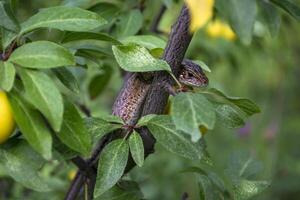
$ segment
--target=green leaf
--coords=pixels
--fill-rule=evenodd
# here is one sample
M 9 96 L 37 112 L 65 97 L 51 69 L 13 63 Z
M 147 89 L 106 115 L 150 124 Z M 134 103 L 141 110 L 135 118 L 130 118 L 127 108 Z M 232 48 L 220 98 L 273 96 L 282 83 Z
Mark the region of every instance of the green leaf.
M 168 116 L 159 115 L 155 117 L 148 121 L 146 125 L 147 127 L 156 139 L 158 143 L 159 143 L 165 148 L 169 151 L 176 154 L 192 160 L 197 160 L 201 158 L 203 154 L 203 148 L 200 143 L 201 142 L 194 143 L 190 141 L 190 140 L 186 138 L 184 133 L 177 130 L 176 129 L 172 119 Z
M 9 99 L 12 106 L 13 114 L 17 124 L 22 133 L 30 145 L 46 159 L 48 160 L 51 158 L 52 150 L 52 139 L 51 134 L 46 125 L 40 113 L 27 104 L 24 99 L 20 96 L 13 90 L 9 94 Z
M 60 130 L 63 119 L 63 110 L 64 112 L 63 104 L 63 100 L 61 95 L 54 82 L 50 79 L 48 75 L 40 71 L 19 68 L 19 72 L 20 76 L 24 85 L 27 98 L 30 103 L 35 107 L 46 117 L 50 124 L 52 128 L 56 131 Z
M 260 5 L 262 9 L 262 16 L 265 23 L 268 28 L 271 35 L 271 36 L 275 36 L 278 34 L 281 22 L 281 18 L 280 14 L 275 6 L 270 3 L 271 2 L 265 1 L 259 1 Z
M 218 194 L 215 187 L 213 185 L 211 181 L 207 176 L 203 175 L 199 175 L 198 177 L 200 193 L 201 199 L 208 200 L 216 200 L 221 199 Z
M 116 32 L 118 36 L 120 38 L 129 36 L 134 35 L 140 30 L 143 24 L 143 16 L 140 10 L 136 9 L 134 10 L 129 11 L 131 12 L 127 12 L 122 16 L 120 16 L 120 20 L 117 24 Z
M 34 151 L 30 147 L 26 142 L 22 141 L 18 141 L 16 144 L 12 145 L 8 148 L 0 148 L 0 162 L 4 167 L 5 172 L 10 176 L 16 181 L 20 183 L 25 187 L 41 192 L 46 192 L 50 190 L 49 186 L 46 181 L 46 180 L 39 176 L 38 171 L 44 163 L 44 160 Z
M 122 124 L 113 124 L 103 119 L 99 118 L 86 118 L 85 120 L 85 124 L 88 130 L 88 131 L 93 138 L 93 141 L 97 141 L 105 135 L 113 131 L 121 128 L 122 126 Z
M 169 8 L 177 1 L 173 0 L 163 0 L 164 5 L 168 8 Z
M 117 139 L 106 146 L 100 156 L 99 160 L 97 177 L 95 189 L 94 193 L 94 197 L 96 198 L 101 195 L 115 185 L 122 176 L 124 172 L 127 163 L 128 157 L 129 149 L 128 145 L 126 141 L 122 139 Z
M 214 172 L 213 172 L 211 168 L 207 169 L 205 169 L 198 167 L 190 167 L 182 171 L 184 173 L 190 172 L 192 173 L 196 173 L 200 175 L 202 175 L 209 179 L 212 184 L 220 191 L 225 192 L 226 190 L 224 181 Z
M 246 179 L 253 179 L 258 173 L 262 171 L 263 167 L 261 163 L 254 159 L 252 155 L 250 153 L 243 151 L 238 151 L 240 152 L 236 152 L 231 155 L 226 168 L 225 173 L 233 179 L 233 180 L 237 180 L 241 178 Z
M 55 134 L 53 137 L 53 149 L 55 149 L 55 153 L 58 153 L 60 157 L 63 157 L 65 161 L 66 160 L 70 160 L 76 156 L 80 155 L 79 154 L 79 153 L 71 149 L 66 145 L 60 141 L 58 137 Z
M 267 181 L 259 181 L 253 180 L 262 169 L 262 164 L 254 159 L 250 153 L 244 151 L 240 151 L 232 154 L 225 170 L 225 174 L 231 178 L 233 185 L 233 191 L 234 199 L 239 199 L 244 200 L 249 199 L 260 193 L 268 187 L 270 183 Z
M 79 112 L 76 108 L 70 101 L 65 98 L 64 101 L 65 99 L 64 105 L 65 109 L 63 117 L 63 123 L 60 132 L 56 133 L 59 139 L 71 149 L 84 155 L 88 155 L 90 153 L 91 147 L 91 139 L 83 120 Z
M 190 135 L 193 141 L 196 141 L 201 138 L 201 134 L 199 128 L 200 124 L 211 130 L 214 126 L 216 118 L 215 110 L 213 106 L 202 94 L 196 93 L 182 93 L 177 95 L 172 101 L 171 108 L 171 115 L 174 122 L 176 126 L 176 129 L 181 130 Z
M 23 23 L 21 25 L 21 34 L 23 34 L 38 28 L 53 28 L 58 29 L 64 31 L 85 31 L 94 29 L 105 24 L 106 24 L 106 20 L 105 20 L 97 14 L 89 11 L 74 7 L 56 6 L 58 7 L 52 7 L 41 10 L 36 14 Z
M 297 5 L 292 2 L 288 0 L 271 0 L 271 2 L 280 7 L 292 16 L 299 21 L 300 21 L 300 9 Z
M 245 44 L 249 44 L 251 42 L 253 29 L 255 21 L 257 10 L 256 4 L 256 0 L 231 0 L 225 1 L 221 0 L 217 0 L 216 3 L 216 7 L 219 12 L 226 18 L 229 20 L 230 24 L 234 30 L 241 39 Z
M 252 198 L 260 193 L 262 193 L 266 188 L 270 186 L 270 182 L 266 181 L 255 181 L 245 180 L 241 180 L 233 186 L 233 189 L 234 199 L 241 200 L 245 200 L 252 199 Z
M 6 3 L 2 1 L 0 1 L 0 26 L 4 27 L 4 28 L 9 30 L 12 31 L 17 32 L 19 28 L 17 21 L 15 17 L 12 13 L 10 6 Z
M 94 12 L 99 14 L 108 21 L 110 22 L 119 14 L 120 10 L 120 8 L 113 2 L 100 2 L 94 5 L 90 8 L 88 9 Z
M 36 42 L 28 43 L 16 49 L 10 56 L 9 61 L 24 67 L 31 68 L 50 68 L 63 66 L 68 65 L 75 65 L 75 59 L 73 55 L 65 48 L 55 43 L 47 41 L 38 41 Z
M 64 43 L 81 40 L 95 40 L 109 42 L 113 44 L 121 44 L 119 41 L 112 37 L 108 35 L 103 33 L 85 32 L 68 32 L 64 37 L 62 41 Z
M 155 58 L 161 58 L 163 56 L 164 50 L 165 49 L 159 48 L 155 48 L 150 50 L 150 54 Z
M 165 48 L 166 44 L 166 42 L 162 39 L 158 37 L 150 35 L 137 35 L 133 36 L 130 36 L 125 38 L 120 41 L 126 45 L 132 43 L 139 44 L 137 45 L 143 46 L 150 50 L 158 48 L 163 49 Z
M 138 184 L 132 181 L 120 181 L 117 185 L 113 187 L 102 195 L 95 199 L 96 200 L 139 200 L 143 198 L 143 194 L 142 194 L 138 185 Z
M 250 116 L 257 113 L 260 113 L 260 109 L 259 108 L 255 103 L 248 99 L 236 97 L 229 97 L 224 94 L 220 91 L 214 88 L 211 88 L 208 90 L 200 92 L 202 93 L 211 100 L 218 103 L 225 104 L 229 104 L 237 107 L 249 117 Z
M 9 62 L 4 62 L 0 61 L 0 88 L 6 91 L 10 91 L 12 88 L 14 83 L 15 77 L 16 71 L 15 73 L 15 68 L 13 64 Z
M 129 138 L 129 144 L 130 150 L 132 157 L 136 164 L 140 167 L 142 167 L 144 162 L 144 150 L 143 141 L 141 137 L 138 132 L 134 131 L 133 132 Z
M 211 72 L 211 70 L 203 61 L 197 60 L 192 61 L 197 64 L 204 70 L 208 72 Z
M 249 99 L 237 98 L 229 98 L 231 102 L 237 106 L 245 113 L 246 113 L 247 116 L 250 116 L 256 113 L 260 113 L 261 112 L 258 106 L 250 100 Z
M 121 68 L 122 68 L 127 71 L 134 72 L 141 72 L 154 71 L 165 70 L 171 72 L 171 70 L 170 66 L 166 62 L 162 60 L 156 59 L 153 57 L 151 55 L 147 50 L 147 49 L 141 46 L 133 44 L 132 44 L 125 46 L 126 45 L 113 46 L 113 52 L 116 59 Z
M 106 121 L 112 123 L 123 124 L 124 126 L 124 121 L 119 116 L 111 115 L 104 115 L 106 116 L 102 116 L 101 118 Z
M 3 28 L 0 28 L 1 29 L 2 39 L 2 49 L 6 49 L 12 42 L 17 36 L 17 33 L 16 33 L 12 31 L 7 30 Z
M 88 46 L 86 50 L 85 47 L 78 47 L 80 48 L 76 51 L 75 56 L 77 56 L 82 57 L 95 63 L 99 63 L 99 61 L 105 59 L 105 57 L 112 57 L 110 52 L 108 52 L 104 49 L 99 49 L 95 50 L 91 48 L 91 50 Z
M 101 68 L 101 71 L 93 74 L 95 74 L 91 79 L 89 82 L 88 88 L 89 94 L 92 99 L 96 98 L 98 95 L 102 93 L 107 86 L 112 77 L 113 73 L 112 67 L 106 65 Z
M 151 114 L 144 116 L 139 119 L 137 125 L 135 126 L 146 126 L 149 122 L 150 121 L 154 118 L 158 116 L 159 115 L 154 114 Z
M 84 7 L 84 8 L 88 6 L 90 2 L 87 0 L 63 0 L 61 4 L 64 6 L 77 7 Z
M 226 126 L 229 128 L 235 128 L 240 127 L 245 125 L 245 124 L 244 120 L 245 116 L 232 106 L 224 104 L 221 104 L 216 107 L 216 111 L 218 119 Z
M 68 69 L 64 67 L 62 67 L 58 68 L 52 69 L 56 76 L 64 86 L 65 86 L 70 90 L 76 93 L 79 93 L 79 86 L 76 78 L 72 73 L 72 72 L 68 70 Z

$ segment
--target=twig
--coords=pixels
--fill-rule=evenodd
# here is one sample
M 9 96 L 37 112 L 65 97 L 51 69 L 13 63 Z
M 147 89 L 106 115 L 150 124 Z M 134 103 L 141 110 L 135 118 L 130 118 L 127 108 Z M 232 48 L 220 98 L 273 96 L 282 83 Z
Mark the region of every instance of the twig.
M 81 111 L 88 117 L 92 116 L 91 115 L 91 112 L 90 111 L 86 106 L 86 105 L 78 103 L 78 105 Z
M 160 8 L 158 15 L 156 16 L 150 28 L 150 31 L 156 33 L 162 33 L 162 32 L 158 30 L 158 27 L 163 15 L 164 15 L 165 11 L 166 11 L 167 7 L 163 4 Z
M 181 200 L 188 200 L 189 198 L 189 197 L 188 193 L 184 192 L 184 194 L 182 196 Z
M 88 185 L 88 199 L 91 200 L 93 199 L 94 190 L 96 182 L 96 176 L 93 177 L 92 176 L 89 180 Z
M 109 139 L 109 135 L 103 137 L 94 150 L 91 156 L 86 162 L 85 164 L 82 164 L 82 158 L 73 158 L 72 161 L 77 165 L 79 169 L 82 168 L 84 169 L 82 170 L 90 170 L 84 167 L 87 167 L 82 165 L 88 165 L 88 168 L 94 168 L 95 164 L 97 167 L 96 162 L 98 157 L 105 146 L 108 143 Z M 75 200 L 79 193 L 80 192 L 76 190 L 80 190 L 84 182 L 79 180 L 84 179 L 84 175 L 82 172 L 78 171 L 66 195 L 65 200 Z M 93 178 L 94 177 L 96 177 L 96 169 L 95 172 L 93 175 L 89 175 L 89 176 L 92 181 L 90 180 L 90 184 L 94 183 L 95 182 Z M 94 185 L 93 187 L 89 186 L 89 194 L 93 194 Z
M 78 168 L 82 173 L 86 175 L 90 178 L 90 177 L 94 177 L 95 176 L 97 171 L 95 167 L 90 165 L 88 161 L 84 160 L 82 157 L 78 156 L 75 157 L 70 160 L 78 167 Z
M 146 0 L 140 0 L 139 6 L 139 10 L 142 12 L 143 12 L 145 8 L 145 4 Z
M 79 170 L 84 171 L 86 171 L 89 167 L 85 160 L 79 156 L 77 156 L 71 159 L 73 163 L 77 166 Z
M 79 193 L 85 180 L 84 176 L 79 172 L 78 171 L 73 181 L 72 182 L 71 187 L 69 189 L 65 198 L 65 200 L 75 200 Z
M 7 52 L 3 51 L 2 56 L 1 60 L 2 59 L 4 61 L 8 60 L 8 59 L 12 53 L 13 51 L 17 46 L 17 42 L 15 39 L 11 44 Z

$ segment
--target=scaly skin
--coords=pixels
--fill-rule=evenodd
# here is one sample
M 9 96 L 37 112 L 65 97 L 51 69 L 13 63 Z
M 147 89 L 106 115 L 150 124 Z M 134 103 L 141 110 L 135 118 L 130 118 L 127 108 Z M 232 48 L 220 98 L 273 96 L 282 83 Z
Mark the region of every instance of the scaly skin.
M 138 73 L 131 73 L 128 78 L 120 92 L 118 97 L 113 106 L 113 114 L 122 118 L 126 124 L 130 125 L 134 125 L 140 115 L 141 110 L 140 108 L 143 104 L 150 87 L 150 83 L 148 83 L 140 79 Z
M 131 73 L 127 78 L 124 85 L 120 92 L 114 105 L 113 106 L 113 114 L 122 118 L 127 125 L 134 126 L 140 116 L 142 110 L 141 108 L 143 105 L 151 85 L 151 81 L 146 81 L 142 80 L 138 73 Z M 208 79 L 202 70 L 202 68 L 198 65 L 189 60 L 185 59 L 182 63 L 183 69 L 179 76 L 179 82 L 184 86 L 201 87 L 208 85 Z M 167 86 L 164 87 L 168 88 Z

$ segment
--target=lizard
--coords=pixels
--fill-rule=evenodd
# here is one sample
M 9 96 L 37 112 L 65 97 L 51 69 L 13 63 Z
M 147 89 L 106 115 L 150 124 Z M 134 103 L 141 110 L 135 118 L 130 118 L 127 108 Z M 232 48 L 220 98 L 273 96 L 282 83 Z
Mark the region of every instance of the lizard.
M 130 126 L 134 126 L 141 114 L 142 107 L 146 98 L 151 85 L 151 78 L 146 80 L 142 77 L 140 73 L 129 73 L 125 79 L 125 82 L 113 106 L 113 115 L 119 116 L 125 123 L 125 124 Z M 207 77 L 200 66 L 188 59 L 184 59 L 182 63 L 182 69 L 179 74 L 178 81 L 184 86 L 178 90 L 180 91 L 184 91 L 188 88 L 193 87 L 203 87 L 207 86 L 209 81 Z M 168 83 L 163 86 L 171 95 L 177 94 L 174 91 L 173 86 L 168 85 Z

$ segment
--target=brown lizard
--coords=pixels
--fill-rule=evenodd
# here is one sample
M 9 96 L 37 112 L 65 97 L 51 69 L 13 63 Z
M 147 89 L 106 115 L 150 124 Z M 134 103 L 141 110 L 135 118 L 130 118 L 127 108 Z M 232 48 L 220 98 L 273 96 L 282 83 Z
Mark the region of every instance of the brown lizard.
M 122 118 L 126 124 L 130 126 L 134 126 L 139 118 L 141 114 L 141 108 L 143 105 L 146 97 L 150 88 L 151 80 L 143 80 L 142 76 L 138 73 L 130 73 L 126 79 L 125 78 L 125 83 L 118 96 L 113 106 L 113 114 Z M 208 79 L 200 66 L 189 60 L 185 59 L 182 63 L 182 70 L 179 75 L 178 81 L 184 86 L 182 87 L 203 87 L 208 85 Z M 170 94 L 175 95 L 174 90 L 172 86 L 166 84 L 163 85 Z

